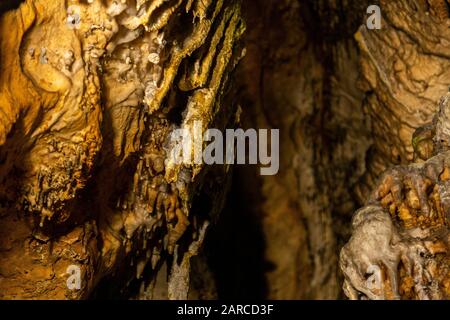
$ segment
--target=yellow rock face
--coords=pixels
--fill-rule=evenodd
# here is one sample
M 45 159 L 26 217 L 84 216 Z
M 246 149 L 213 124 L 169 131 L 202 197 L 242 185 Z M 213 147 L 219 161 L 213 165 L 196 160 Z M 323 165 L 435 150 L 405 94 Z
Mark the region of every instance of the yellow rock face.
M 189 276 L 189 257 L 194 255 L 206 229 L 202 228 L 208 219 L 196 219 L 195 214 L 213 214 L 213 212 L 190 213 L 195 193 L 209 192 L 202 182 L 208 171 L 202 166 L 175 165 L 166 160 L 172 147 L 169 142 L 170 133 L 176 128 L 190 128 L 194 120 L 203 120 L 204 130 L 213 125 L 220 127 L 234 122 L 235 118 L 217 117 L 219 113 L 233 114 L 234 106 L 229 85 L 230 75 L 241 56 L 238 40 L 244 29 L 238 4 L 234 1 L 173 0 L 169 1 L 62 1 L 26 0 L 16 9 L 4 13 L 0 19 L 0 208 L 0 298 L 87 298 L 101 279 L 123 269 L 123 265 L 134 264 L 124 272 L 130 279 L 143 273 L 156 274 L 163 261 L 160 257 L 176 253 L 185 256 L 181 266 L 174 262 L 171 279 L 172 297 L 187 295 L 187 288 L 179 288 L 180 279 Z M 74 265 L 81 269 L 81 290 L 69 290 L 67 269 Z M 189 250 L 184 252 L 178 244 L 185 233 Z

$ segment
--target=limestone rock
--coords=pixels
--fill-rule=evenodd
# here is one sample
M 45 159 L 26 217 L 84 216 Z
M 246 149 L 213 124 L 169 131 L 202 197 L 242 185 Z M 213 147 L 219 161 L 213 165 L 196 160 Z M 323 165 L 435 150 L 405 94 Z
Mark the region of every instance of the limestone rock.
M 26 0 L 17 8 L 6 12 L 0 18 L 0 222 L 0 298 L 86 298 L 98 291 L 103 279 L 112 279 L 131 286 L 142 281 L 144 289 L 151 284 L 162 264 L 175 254 L 188 260 L 196 252 L 183 249 L 193 243 L 200 247 L 205 231 L 201 228 L 221 207 L 204 208 L 204 212 L 193 212 L 192 207 L 199 193 L 209 197 L 223 196 L 206 184 L 213 168 L 169 163 L 170 133 L 177 128 L 190 128 L 194 119 L 203 120 L 204 128 L 233 126 L 235 107 L 230 80 L 231 74 L 242 55 L 239 39 L 244 29 L 239 3 L 235 1 L 173 0 L 141 1 L 76 1 L 56 1 Z M 81 273 L 81 289 L 70 291 L 66 284 L 68 268 L 72 265 L 79 266 Z M 227 181 L 228 170 L 214 170 L 215 179 Z M 181 280 L 173 276 L 172 283 Z

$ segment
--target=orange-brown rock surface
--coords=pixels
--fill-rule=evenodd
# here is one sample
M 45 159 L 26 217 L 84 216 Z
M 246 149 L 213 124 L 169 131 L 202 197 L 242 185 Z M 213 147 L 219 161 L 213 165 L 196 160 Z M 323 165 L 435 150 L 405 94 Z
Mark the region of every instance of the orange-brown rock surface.
M 352 222 L 352 236 L 341 252 L 340 264 L 345 276 L 344 289 L 347 296 L 352 299 L 418 299 L 422 300 L 437 299 L 450 299 L 450 235 L 449 231 L 450 215 L 449 190 L 450 168 L 449 137 L 450 93 L 440 101 L 439 111 L 431 125 L 432 138 L 422 142 L 431 144 L 429 149 L 435 150 L 426 161 L 406 166 L 397 166 L 385 172 L 366 205 L 355 213 Z
M 222 280 L 223 291 L 230 296 L 256 294 L 262 291 L 264 296 L 277 299 L 335 299 L 341 297 L 342 275 L 339 266 L 339 252 L 352 234 L 351 216 L 365 202 L 383 171 L 396 164 L 406 165 L 413 161 L 413 133 L 423 125 L 430 122 L 437 110 L 437 101 L 449 90 L 449 21 L 446 1 L 382 1 L 284 0 L 276 1 L 260 0 L 257 5 L 243 4 L 248 26 L 246 34 L 247 54 L 240 66 L 244 111 L 242 117 L 247 126 L 280 128 L 280 170 L 277 176 L 260 178 L 251 168 L 237 168 L 234 199 L 243 205 L 232 205 L 222 235 L 232 245 L 231 250 L 219 239 L 215 240 L 217 247 L 229 253 L 218 255 L 218 271 L 239 270 Z M 381 10 L 381 30 L 369 30 L 366 26 L 368 5 L 377 3 Z M 258 250 L 242 262 L 238 259 L 228 262 L 237 254 L 247 257 L 250 244 L 241 247 L 240 243 L 250 243 Z M 241 232 L 236 245 L 226 233 L 237 229 Z M 238 229 L 231 221 L 245 216 L 246 225 Z M 419 144 L 423 154 L 427 153 L 427 144 Z M 249 286 L 241 285 L 246 282 L 235 279 L 252 279 Z M 428 138 L 422 134 L 419 140 Z
M 450 36 L 448 12 L 445 1 L 381 1 L 383 22 L 381 30 L 373 32 L 363 24 L 355 36 L 361 51 L 360 65 L 362 78 L 360 85 L 366 93 L 364 107 L 371 120 L 374 143 L 368 156 L 366 174 L 356 189 L 360 201 L 364 201 L 380 174 L 390 165 L 406 164 L 413 160 L 412 136 L 415 130 L 431 120 L 436 111 L 436 103 L 447 91 L 450 80 Z
M 449 221 L 447 204 L 448 112 L 448 94 L 437 103 L 441 97 L 447 93 L 450 80 L 450 38 L 448 1 L 380 1 L 383 9 L 383 28 L 378 32 L 373 32 L 362 25 L 355 37 L 361 50 L 361 86 L 366 92 L 364 107 L 371 120 L 374 143 L 367 157 L 367 171 L 355 189 L 358 199 L 367 205 L 355 213 L 352 222 L 352 236 L 341 252 L 340 264 L 345 276 L 344 291 L 350 299 L 449 299 L 449 293 Z
M 448 201 L 447 98 L 438 106 L 439 99 L 447 94 L 450 81 L 449 1 L 445 0 L 374 1 L 381 9 L 381 30 L 369 30 L 365 24 L 370 1 L 338 0 L 0 0 L 0 299 L 165 298 L 217 298 L 334 299 L 346 296 L 353 299 L 446 299 L 449 293 Z M 278 175 L 261 177 L 256 166 L 177 165 L 168 156 L 176 149 L 170 135 L 177 129 L 192 129 L 197 120 L 202 120 L 202 129 L 234 127 L 280 129 L 280 169 Z M 81 290 L 70 290 L 66 282 L 74 265 L 81 270 Z
M 170 133 L 177 128 L 191 128 L 193 120 L 203 120 L 204 130 L 211 126 L 235 125 L 234 104 L 229 84 L 230 75 L 242 54 L 238 41 L 244 29 L 239 4 L 234 1 L 174 0 L 88 1 L 52 1 L 26 0 L 18 8 L 5 12 L 0 19 L 0 226 L 0 298 L 86 298 L 92 294 L 103 279 L 119 274 L 115 279 L 131 286 L 140 283 L 142 295 L 151 295 L 156 274 L 165 262 L 170 276 L 168 294 L 170 298 L 187 298 L 190 257 L 196 254 L 205 234 L 207 222 L 221 206 L 193 208 L 198 194 L 213 198 L 224 196 L 207 183 L 210 172 L 214 171 L 214 178 L 226 185 L 227 169 L 205 168 L 201 166 L 175 165 L 167 161 L 171 150 Z M 72 291 L 67 288 L 68 269 L 72 264 L 81 268 L 81 289 Z

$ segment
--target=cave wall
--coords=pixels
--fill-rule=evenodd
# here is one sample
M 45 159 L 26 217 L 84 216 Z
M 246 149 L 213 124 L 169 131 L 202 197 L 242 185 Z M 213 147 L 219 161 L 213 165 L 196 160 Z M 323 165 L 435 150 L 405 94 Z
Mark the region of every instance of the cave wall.
M 385 169 L 391 165 L 406 164 L 413 160 L 413 146 L 411 142 L 413 133 L 419 127 L 431 121 L 437 109 L 437 102 L 447 91 L 450 81 L 449 62 L 450 46 L 448 41 L 450 34 L 448 27 L 448 11 L 445 1 L 405 1 L 397 2 L 381 1 L 383 16 L 382 32 L 372 32 L 363 25 L 355 35 L 361 52 L 360 64 L 362 77 L 360 85 L 365 92 L 364 107 L 372 121 L 372 132 L 374 143 L 367 162 L 367 172 L 356 191 L 362 202 L 374 186 L 376 180 Z
M 403 1 L 399 2 L 381 1 L 383 12 L 383 32 L 372 32 L 362 25 L 356 36 L 361 52 L 361 86 L 366 92 L 364 106 L 372 122 L 373 145 L 367 159 L 367 171 L 356 189 L 357 197 L 366 204 L 356 212 L 352 220 L 352 236 L 341 252 L 340 265 L 345 276 L 344 291 L 350 299 L 405 299 L 433 300 L 449 298 L 449 256 L 450 248 L 448 207 L 447 203 L 448 143 L 448 85 L 450 80 L 449 63 L 450 50 L 449 9 L 447 1 Z
M 358 76 L 359 51 L 352 35 L 357 29 L 367 7 L 363 2 L 305 1 L 287 1 L 259 1 L 257 5 L 245 1 L 243 9 L 248 26 L 245 38 L 247 53 L 239 67 L 236 80 L 240 86 L 243 126 L 250 128 L 280 128 L 280 172 L 274 176 L 261 178 L 255 168 L 235 167 L 233 190 L 239 194 L 233 201 L 238 203 L 223 214 L 233 216 L 227 224 L 225 217 L 223 237 L 228 233 L 227 242 L 231 247 L 225 257 L 212 257 L 235 271 L 241 281 L 226 278 L 223 290 L 227 295 L 254 296 L 260 294 L 271 299 L 335 299 L 341 296 L 339 271 L 337 265 L 339 248 L 349 235 L 349 220 L 357 204 L 351 190 L 365 171 L 365 156 L 372 143 L 369 122 L 361 106 L 365 93 L 355 86 Z M 226 249 L 225 241 L 214 239 L 216 248 Z M 232 224 L 233 219 L 240 219 L 242 225 L 237 227 Z M 245 285 L 245 279 L 249 280 L 249 286 Z
M 447 92 L 449 72 L 448 12 L 445 1 L 259 1 L 258 5 L 244 4 L 244 12 L 249 27 L 245 36 L 247 54 L 241 65 L 237 81 L 241 86 L 244 125 L 248 127 L 281 128 L 280 146 L 281 162 L 279 175 L 272 177 L 261 177 L 252 168 L 235 168 L 235 202 L 245 204 L 228 208 L 230 220 L 243 216 L 244 225 L 237 229 L 238 238 L 224 259 L 216 256 L 211 259 L 225 263 L 235 256 L 244 258 L 226 266 L 237 270 L 238 279 L 249 279 L 249 287 L 226 276 L 223 281 L 225 294 L 255 295 L 262 291 L 264 296 L 277 299 L 332 299 L 341 297 L 342 275 L 336 264 L 340 250 L 352 233 L 351 217 L 357 208 L 365 202 L 385 170 L 393 165 L 410 163 L 414 159 L 412 137 L 416 129 L 430 122 L 437 109 L 437 101 Z M 369 4 L 379 4 L 382 15 L 382 30 L 369 30 L 365 24 Z M 259 252 L 245 257 L 240 243 L 253 243 L 244 247 L 246 253 L 252 245 Z M 237 228 L 225 220 L 222 236 Z M 227 248 L 223 241 L 213 239 L 217 248 Z M 255 233 L 254 225 L 261 230 Z M 234 243 L 229 236 L 227 243 Z
M 11 299 L 75 299 L 106 296 L 144 298 L 152 297 L 158 270 L 167 267 L 166 298 L 187 298 L 190 270 L 190 258 L 198 253 L 211 217 L 220 212 L 223 193 L 209 182 L 211 175 L 222 187 L 228 184 L 229 167 L 216 168 L 176 163 L 171 155 L 175 145 L 170 133 L 179 128 L 191 129 L 195 120 L 203 120 L 201 128 L 234 126 L 236 109 L 229 77 L 243 53 L 238 41 L 245 28 L 240 11 L 240 4 L 235 1 L 53 1 L 22 1 L 18 8 L 5 12 L 0 18 L 0 218 L 0 297 Z M 68 290 L 69 266 L 78 267 L 81 273 L 81 287 L 77 290 Z M 209 200 L 214 206 L 198 205 L 198 195 Z
M 374 214 L 387 224 L 397 221 L 393 213 L 389 221 L 385 213 L 391 203 L 368 197 L 380 188 L 382 172 L 394 164 L 405 168 L 419 157 L 413 134 L 417 128 L 430 123 L 450 82 L 449 57 L 448 1 L 442 0 L 369 1 L 333 0 L 267 0 L 241 1 L 223 0 L 115 1 L 0 1 L 0 31 L 0 249 L 0 298 L 132 298 L 141 299 L 220 298 L 325 299 L 343 298 L 342 289 L 349 298 L 381 297 L 355 286 L 354 272 L 361 263 L 353 252 L 362 248 L 350 244 L 339 269 L 339 251 L 348 240 L 363 233 L 369 243 L 375 237 L 351 217 L 360 206 L 374 200 L 378 208 L 363 208 L 356 217 Z M 178 165 L 168 157 L 175 148 L 170 134 L 178 128 L 192 128 L 196 120 L 203 120 L 203 129 L 236 127 L 280 129 L 280 170 L 278 175 L 261 177 L 257 167 Z M 368 4 L 379 4 L 382 10 L 382 30 L 369 30 L 364 26 Z M 68 265 L 81 266 L 83 287 L 77 291 L 68 290 L 66 282 Z M 413 299 L 426 297 L 414 291 L 409 275 L 400 278 L 401 296 Z M 388 278 L 383 298 L 398 298 Z M 444 272 L 447 261 L 441 255 L 428 261 L 442 265 Z M 446 276 L 439 273 L 437 284 L 445 286 Z M 441 291 L 428 297 L 442 298 Z

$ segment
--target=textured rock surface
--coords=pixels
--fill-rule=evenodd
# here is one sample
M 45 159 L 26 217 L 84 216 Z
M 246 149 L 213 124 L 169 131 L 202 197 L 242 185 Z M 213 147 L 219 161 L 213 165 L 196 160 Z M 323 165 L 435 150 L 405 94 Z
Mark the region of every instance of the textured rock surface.
M 342 297 L 342 276 L 339 271 L 339 250 L 350 239 L 341 255 L 345 294 L 351 298 L 445 298 L 448 293 L 448 218 L 446 214 L 447 182 L 447 115 L 445 107 L 431 124 L 438 99 L 446 93 L 450 79 L 450 41 L 447 0 L 373 1 L 382 7 L 382 30 L 368 30 L 363 24 L 370 1 L 334 0 L 268 0 L 242 1 L 243 15 L 237 0 L 172 0 L 0 1 L 0 11 L 10 10 L 0 16 L 0 241 L 0 298 L 85 298 L 89 297 L 160 298 L 239 298 L 310 299 Z M 232 186 L 230 166 L 178 166 L 167 158 L 174 147 L 169 136 L 176 128 L 192 128 L 195 120 L 203 120 L 203 130 L 236 126 L 280 129 L 280 174 L 263 178 L 256 167 L 235 167 Z M 83 287 L 78 291 L 67 290 L 68 266 L 81 266 Z M 247 19 L 246 54 L 234 79 L 232 73 L 244 52 L 239 41 L 244 29 L 241 15 Z M 352 213 L 364 202 L 368 205 L 359 210 L 350 223 Z M 391 165 L 401 165 L 384 173 Z
M 348 297 L 354 299 L 449 299 L 449 251 L 447 198 L 448 188 L 448 151 L 448 93 L 436 109 L 438 99 L 446 92 L 450 81 L 449 63 L 450 53 L 449 11 L 446 1 L 407 1 L 397 2 L 381 1 L 383 12 L 383 32 L 372 32 L 362 26 L 356 36 L 361 50 L 362 86 L 367 92 L 364 104 L 372 123 L 374 143 L 367 159 L 367 172 L 355 190 L 361 202 L 368 197 L 371 188 L 375 190 L 368 199 L 367 206 L 357 211 L 353 219 L 352 237 L 341 253 L 341 267 L 345 275 L 344 290 Z M 381 174 L 393 164 L 401 165 Z M 437 110 L 434 122 L 429 123 Z
M 361 203 L 373 187 L 377 177 L 390 165 L 406 164 L 413 160 L 412 136 L 415 129 L 430 121 L 436 111 L 436 103 L 442 95 L 446 93 L 450 80 L 450 34 L 448 12 L 445 1 L 380 1 L 382 12 L 382 29 L 374 32 L 362 26 L 356 35 L 361 52 L 361 65 L 362 79 L 360 85 L 366 93 L 364 107 L 371 119 L 374 143 L 367 160 L 367 173 L 356 189 Z
M 367 206 L 357 211 L 352 222 L 353 232 L 350 240 L 341 251 L 341 267 L 345 275 L 344 290 L 347 296 L 352 299 L 368 298 L 373 299 L 450 299 L 450 279 L 449 186 L 450 172 L 449 133 L 450 93 L 441 100 L 439 111 L 431 127 L 435 133 L 433 150 L 441 152 L 422 163 L 395 167 L 384 173 L 368 202 Z
M 259 1 L 257 5 L 243 5 L 248 21 L 246 58 L 240 66 L 243 86 L 243 122 L 250 127 L 281 127 L 281 161 L 279 175 L 262 179 L 250 169 L 237 168 L 234 202 L 246 204 L 229 207 L 229 220 L 245 217 L 246 224 L 241 230 L 225 219 L 222 235 L 228 244 L 233 243 L 232 237 L 226 237 L 227 231 L 241 234 L 225 258 L 217 257 L 219 270 L 237 270 L 232 276 L 222 280 L 226 295 L 252 296 L 261 291 L 270 298 L 337 298 L 340 294 L 341 279 L 336 264 L 341 246 L 350 238 L 351 216 L 358 206 L 363 204 L 382 172 L 394 164 L 407 164 L 414 158 L 412 137 L 415 130 L 432 119 L 438 99 L 447 92 L 449 73 L 448 13 L 445 1 L 379 1 L 382 15 L 382 30 L 368 30 L 365 26 L 366 10 L 371 1 Z M 216 247 L 227 253 L 225 241 L 214 239 Z M 228 262 L 237 255 L 245 256 L 244 263 Z M 258 253 L 248 256 L 249 244 L 258 249 Z M 422 153 L 427 154 L 427 143 L 419 143 Z M 418 140 L 425 139 L 429 130 L 425 129 Z M 251 279 L 247 287 L 241 279 Z
M 338 248 L 348 235 L 350 215 L 357 206 L 351 192 L 353 186 L 365 170 L 365 152 L 371 146 L 370 133 L 361 106 L 364 95 L 355 85 L 358 75 L 358 49 L 352 37 L 365 14 L 364 2 L 310 1 L 262 1 L 244 2 L 243 9 L 247 22 L 246 43 L 247 53 L 239 67 L 238 80 L 242 88 L 243 126 L 262 128 L 280 128 L 280 172 L 274 177 L 260 177 L 255 168 L 237 167 L 231 201 L 237 203 L 224 212 L 224 229 L 218 231 L 225 240 L 214 238 L 215 252 L 222 252 L 216 259 L 218 272 L 223 274 L 227 270 L 236 270 L 218 284 L 227 297 L 246 297 L 261 296 L 276 299 L 336 299 L 341 293 L 338 265 Z M 240 226 L 235 226 L 236 218 L 241 220 Z
M 176 165 L 167 160 L 171 151 L 170 134 L 176 128 L 190 128 L 195 120 L 203 120 L 203 128 L 233 126 L 235 106 L 229 84 L 230 75 L 243 53 L 237 42 L 244 30 L 237 1 L 174 0 L 168 1 L 50 1 L 23 1 L 18 9 L 7 12 L 0 17 L 0 222 L 0 298 L 85 298 L 92 294 L 102 279 L 116 279 L 112 283 L 141 287 L 142 296 L 151 295 L 157 272 L 165 261 L 169 270 L 168 297 L 186 298 L 189 279 L 189 258 L 196 254 L 205 234 L 207 221 L 220 210 L 220 199 L 223 195 L 208 177 L 212 175 L 222 187 L 227 184 L 228 168 L 207 168 Z M 80 266 L 82 276 L 82 290 L 68 291 L 66 269 L 71 265 Z M 211 199 L 215 207 L 196 204 L 198 195 Z M 101 285 L 94 295 L 109 294 L 116 289 Z

